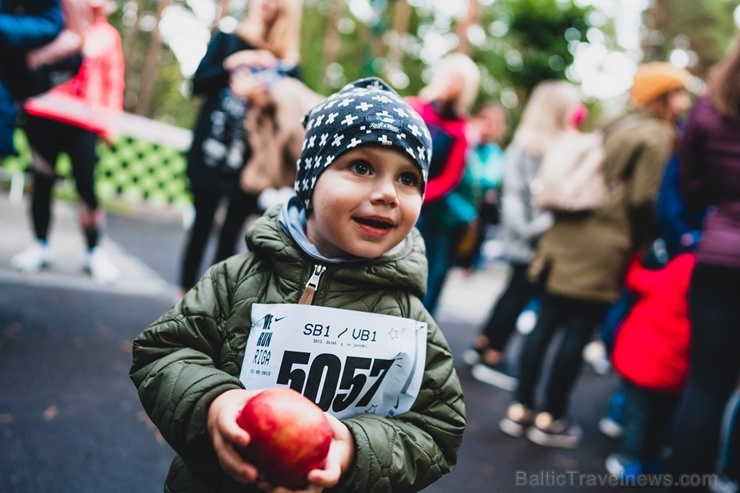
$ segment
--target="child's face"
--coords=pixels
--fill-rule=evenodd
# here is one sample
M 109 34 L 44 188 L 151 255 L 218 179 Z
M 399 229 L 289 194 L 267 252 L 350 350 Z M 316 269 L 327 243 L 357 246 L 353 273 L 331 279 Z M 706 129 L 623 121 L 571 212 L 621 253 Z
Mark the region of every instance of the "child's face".
M 478 114 L 477 118 L 474 120 L 478 129 L 481 142 L 485 143 L 496 142 L 500 142 L 503 138 L 507 130 L 507 122 L 506 115 L 503 110 L 492 108 L 486 108 Z
M 320 174 L 313 191 L 307 225 L 307 236 L 323 255 L 330 258 L 349 255 L 366 258 L 375 258 L 399 244 L 411 231 L 419 216 L 422 203 L 422 172 L 410 157 L 394 149 L 371 145 L 362 145 L 343 154 Z

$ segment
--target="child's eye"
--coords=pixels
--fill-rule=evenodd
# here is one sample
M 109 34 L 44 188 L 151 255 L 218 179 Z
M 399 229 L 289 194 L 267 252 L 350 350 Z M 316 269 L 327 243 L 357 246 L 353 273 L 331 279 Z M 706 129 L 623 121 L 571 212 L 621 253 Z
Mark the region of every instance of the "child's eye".
M 354 172 L 362 175 L 369 174 L 371 170 L 369 164 L 365 161 L 355 161 L 350 164 L 349 169 Z
M 414 187 L 418 186 L 420 182 L 420 177 L 415 173 L 411 172 L 407 172 L 400 175 L 398 181 L 405 186 Z

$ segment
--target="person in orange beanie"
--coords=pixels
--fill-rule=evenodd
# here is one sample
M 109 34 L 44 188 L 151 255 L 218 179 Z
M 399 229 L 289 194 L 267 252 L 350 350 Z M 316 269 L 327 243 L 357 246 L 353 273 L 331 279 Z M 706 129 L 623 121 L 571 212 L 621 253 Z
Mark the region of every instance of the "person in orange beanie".
M 639 65 L 633 79 L 633 84 L 629 91 L 631 102 L 637 107 L 649 111 L 655 107 L 657 102 L 677 91 L 685 92 L 691 75 L 685 70 L 674 66 L 667 62 L 648 62 Z

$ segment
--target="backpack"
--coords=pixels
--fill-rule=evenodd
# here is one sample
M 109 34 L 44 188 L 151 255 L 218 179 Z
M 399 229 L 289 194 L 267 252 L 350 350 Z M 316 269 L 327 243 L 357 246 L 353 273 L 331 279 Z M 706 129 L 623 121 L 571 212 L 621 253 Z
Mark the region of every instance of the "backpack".
M 533 208 L 558 212 L 579 212 L 595 210 L 605 205 L 609 198 L 609 189 L 604 176 L 602 165 L 605 156 L 604 145 L 604 134 L 600 131 L 586 133 L 573 131 L 564 133 L 553 141 L 544 153 L 538 170 L 530 186 Z

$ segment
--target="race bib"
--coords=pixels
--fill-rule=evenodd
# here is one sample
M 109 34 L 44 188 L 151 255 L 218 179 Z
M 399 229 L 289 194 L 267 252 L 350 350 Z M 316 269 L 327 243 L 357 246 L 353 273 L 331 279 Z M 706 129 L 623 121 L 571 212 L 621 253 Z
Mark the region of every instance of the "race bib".
M 287 386 L 299 392 L 339 419 L 350 417 L 360 413 L 371 413 L 389 417 L 408 412 L 418 395 L 422 379 L 426 355 L 427 324 L 414 320 L 392 316 L 310 305 L 286 304 L 254 304 L 252 308 L 252 324 L 239 377 L 247 389 Z

